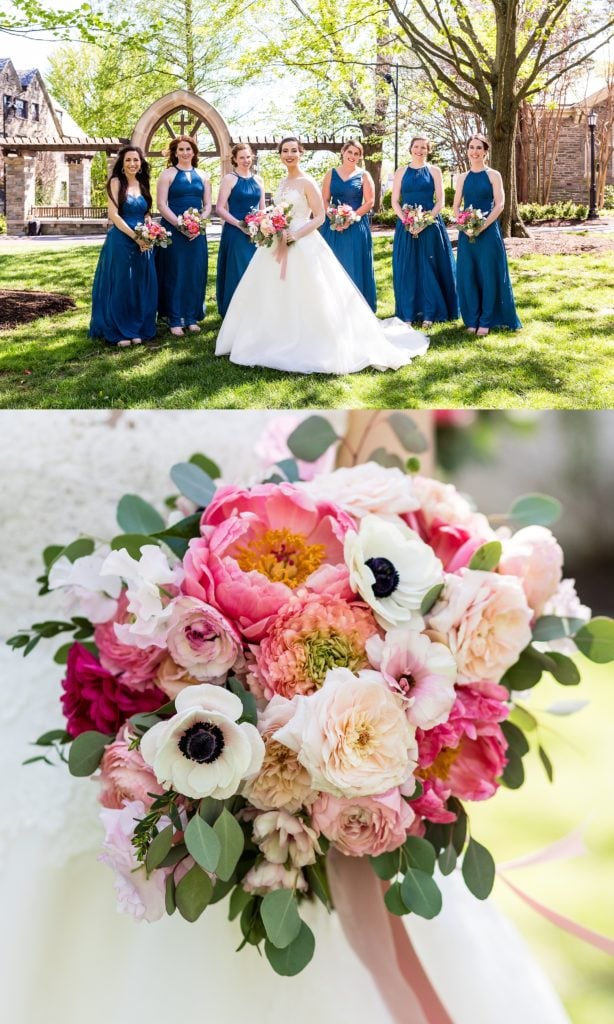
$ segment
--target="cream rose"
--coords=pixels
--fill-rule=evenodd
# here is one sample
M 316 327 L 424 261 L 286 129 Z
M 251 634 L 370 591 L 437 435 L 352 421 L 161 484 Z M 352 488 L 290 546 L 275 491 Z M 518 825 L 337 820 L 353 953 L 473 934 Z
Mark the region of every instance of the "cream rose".
M 419 506 L 419 502 L 413 490 L 413 479 L 396 467 L 386 468 L 374 462 L 369 462 L 350 468 L 340 468 L 331 473 L 321 473 L 308 482 L 299 484 L 315 501 L 329 501 L 356 518 L 360 519 L 369 514 L 398 515 L 416 510 Z
M 294 714 L 294 704 L 285 698 L 276 694 L 259 717 L 258 728 L 265 743 L 265 752 L 262 764 L 258 774 L 248 780 L 243 789 L 243 794 L 255 808 L 264 810 L 283 809 L 295 814 L 301 807 L 310 805 L 315 799 L 317 795 L 313 789 L 308 771 L 298 760 L 296 752 L 273 738 L 275 731 L 287 723 Z

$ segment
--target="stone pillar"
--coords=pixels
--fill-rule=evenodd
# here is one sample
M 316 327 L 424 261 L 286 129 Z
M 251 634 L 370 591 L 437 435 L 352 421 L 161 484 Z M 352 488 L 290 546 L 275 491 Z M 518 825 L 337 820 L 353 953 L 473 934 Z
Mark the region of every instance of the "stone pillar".
M 23 233 L 30 215 L 30 208 L 35 204 L 35 156 L 30 153 L 7 155 L 5 150 L 6 184 L 6 199 L 7 233 L 15 235 Z
M 83 156 L 67 155 L 65 159 L 68 166 L 68 207 L 76 207 L 89 206 L 91 202 L 91 158 Z

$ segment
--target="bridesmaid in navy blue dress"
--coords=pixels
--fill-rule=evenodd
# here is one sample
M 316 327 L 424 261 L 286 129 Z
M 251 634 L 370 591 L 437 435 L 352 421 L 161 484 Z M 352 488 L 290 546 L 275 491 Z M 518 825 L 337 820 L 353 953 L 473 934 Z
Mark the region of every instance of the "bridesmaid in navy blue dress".
M 342 166 L 328 171 L 322 185 L 322 193 L 325 205 L 349 204 L 362 219 L 340 230 L 332 229 L 328 216 L 320 230 L 324 238 L 371 308 L 375 313 L 377 304 L 372 241 L 369 214 L 374 204 L 375 193 L 373 180 L 370 174 L 357 165 L 363 157 L 363 148 L 360 142 L 351 139 L 342 148 Z
M 222 179 L 216 205 L 217 213 L 224 222 L 222 230 L 217 263 L 216 292 L 218 311 L 224 317 L 237 286 L 256 251 L 255 245 L 251 242 L 249 234 L 241 224 L 248 213 L 255 208 L 264 209 L 265 203 L 264 185 L 261 178 L 252 174 L 253 152 L 248 144 L 238 143 L 231 148 L 231 160 L 234 170 Z
M 161 173 L 157 188 L 157 206 L 163 217 L 161 224 L 171 232 L 172 245 L 165 249 L 160 248 L 157 255 L 159 295 L 159 315 L 168 319 L 171 335 L 182 336 L 186 327 L 191 333 L 200 331 L 198 323 L 205 315 L 204 301 L 208 268 L 208 253 L 206 235 L 188 237 L 176 230 L 178 217 L 190 208 L 197 208 L 206 217 L 211 213 L 211 186 L 204 174 L 198 168 L 198 149 L 196 141 L 188 136 L 180 135 L 172 140 L 169 147 L 168 168 Z
M 112 224 L 101 251 L 93 283 L 92 298 L 92 312 L 89 337 L 104 339 L 123 348 L 156 337 L 157 284 L 153 253 L 145 242 L 136 241 L 134 227 L 145 220 L 152 206 L 149 177 L 149 167 L 140 149 L 130 146 L 120 149 L 107 186 L 109 219 Z
M 516 311 L 509 272 L 507 257 L 498 221 L 505 204 L 501 175 L 498 171 L 484 167 L 489 145 L 484 136 L 476 135 L 469 140 L 467 148 L 471 169 L 458 177 L 454 205 L 454 216 L 458 217 L 461 207 L 479 209 L 487 216 L 483 226 L 473 242 L 459 230 L 457 258 L 457 282 L 461 315 L 469 333 L 485 337 L 491 328 L 506 327 L 516 331 L 522 326 Z
M 431 146 L 426 138 L 416 137 L 410 143 L 410 163 L 395 172 L 392 190 L 392 207 L 397 216 L 393 249 L 393 279 L 395 298 L 395 315 L 406 322 L 421 321 L 423 329 L 429 329 L 434 322 L 454 320 L 458 317 L 458 304 L 456 290 L 454 260 L 450 241 L 440 212 L 444 205 L 444 190 L 441 170 L 427 161 Z M 403 224 L 403 205 L 420 206 L 426 211 L 431 211 L 436 218 L 435 223 L 410 233 Z

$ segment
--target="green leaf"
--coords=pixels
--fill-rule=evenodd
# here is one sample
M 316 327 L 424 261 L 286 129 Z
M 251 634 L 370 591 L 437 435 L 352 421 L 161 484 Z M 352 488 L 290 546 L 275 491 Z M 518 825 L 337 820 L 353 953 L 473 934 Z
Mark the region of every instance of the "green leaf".
M 431 843 L 421 837 L 413 836 L 408 836 L 403 846 L 403 852 L 410 867 L 418 869 L 428 874 L 433 874 L 436 860 L 436 853 Z
M 141 534 L 148 535 L 164 528 L 164 521 L 161 515 L 148 503 L 138 495 L 128 494 L 122 497 L 118 504 L 116 515 L 118 524 L 125 534 Z
M 490 571 L 494 571 L 498 565 L 502 554 L 502 545 L 500 541 L 491 541 L 484 544 L 476 550 L 471 559 L 468 566 L 470 570 Z
M 207 472 L 192 462 L 176 463 L 171 469 L 170 476 L 183 495 L 196 503 L 199 508 L 208 507 L 216 491 L 216 485 Z
M 114 736 L 103 734 L 97 731 L 86 731 L 75 738 L 71 744 L 68 757 L 69 770 L 72 775 L 78 777 L 85 777 L 90 775 L 98 768 L 106 746 L 113 740 Z
M 219 816 L 224 808 L 224 802 L 209 796 L 201 799 L 199 806 L 199 814 L 206 823 L 212 826 Z
M 89 538 L 79 538 L 62 549 L 56 557 L 58 558 L 61 556 L 66 557 L 71 563 L 80 558 L 90 555 L 94 550 L 94 542 Z
M 525 777 L 524 766 L 521 757 L 513 747 L 508 747 L 507 754 L 507 763 L 501 776 L 502 780 L 509 789 L 518 789 L 523 785 Z
M 158 866 L 161 867 L 172 867 L 188 856 L 187 848 L 184 843 L 175 843 L 170 849 L 168 853 Z
M 565 655 L 558 652 L 548 651 L 548 657 L 554 662 L 555 668 L 551 669 L 551 673 L 556 680 L 562 685 L 576 685 L 580 683 L 581 679 L 580 673 L 577 666 L 572 659 Z
M 340 439 L 327 419 L 319 415 L 311 415 L 301 422 L 288 437 L 286 443 L 292 454 L 298 459 L 309 462 L 315 462 L 333 444 Z
M 453 810 L 457 815 L 456 821 L 452 824 L 451 841 L 458 855 L 462 852 L 465 843 L 467 832 L 467 815 L 461 803 L 456 800 L 449 800 L 447 804 L 449 810 Z
M 553 767 L 551 762 L 546 752 L 540 744 L 538 747 L 538 753 L 541 761 L 543 765 L 547 776 L 550 782 L 553 782 Z
M 61 545 L 50 545 L 43 550 L 43 559 L 46 569 L 49 569 L 55 560 L 56 560 L 65 548 Z
M 517 705 L 513 705 L 512 709 L 508 717 L 507 721 L 513 723 L 526 732 L 530 732 L 536 729 L 538 723 L 536 718 L 529 712 L 525 709 Z
M 389 880 L 399 873 L 400 867 L 400 853 L 398 850 L 383 853 L 374 857 L 369 857 L 372 868 L 381 880 Z
M 387 468 L 397 468 L 404 472 L 405 468 L 402 459 L 394 453 L 392 453 L 382 447 L 378 447 L 369 454 L 367 461 L 373 462 Z
M 35 741 L 35 745 L 46 746 L 50 746 L 57 742 L 63 744 L 71 742 L 72 738 L 70 734 L 64 730 L 60 729 L 56 729 L 44 733 Z
M 575 636 L 575 643 L 579 650 L 589 659 L 597 663 L 606 663 L 614 660 L 614 620 L 608 617 L 600 616 L 592 619 L 578 630 Z
M 495 863 L 489 851 L 471 837 L 463 858 L 462 869 L 462 874 L 467 886 L 475 897 L 482 900 L 487 898 L 493 887 L 495 875 Z
M 451 843 L 441 851 L 438 858 L 439 869 L 444 876 L 450 875 L 455 868 L 457 863 L 457 853 L 452 843 Z
M 419 916 L 428 919 L 434 918 L 440 912 L 442 905 L 442 898 L 440 890 L 430 874 L 414 868 L 409 868 L 401 883 L 401 893 L 403 901 L 409 909 Z
M 543 666 L 532 654 L 530 648 L 526 648 L 521 654 L 517 663 L 507 670 L 502 678 L 501 683 L 511 691 L 520 691 L 532 688 L 540 681 L 543 670 Z
M 299 934 L 289 945 L 282 949 L 277 948 L 274 944 L 267 940 L 265 942 L 265 953 L 269 962 L 277 974 L 284 976 L 294 976 L 302 971 L 312 959 L 315 948 L 315 939 L 309 927 L 301 920 Z
M 176 908 L 175 887 L 174 875 L 172 873 L 167 876 L 165 884 L 165 906 L 166 912 L 169 916 L 173 914 Z
M 229 902 L 229 920 L 233 920 L 240 915 L 248 904 L 254 900 L 254 896 L 250 893 L 246 892 L 241 886 L 236 886 L 231 894 Z
M 219 479 L 222 475 L 219 466 L 212 460 L 206 456 L 200 453 L 195 453 L 188 459 L 189 463 L 196 465 L 208 475 L 212 480 Z
M 297 482 L 300 478 L 300 473 L 296 460 L 291 458 L 287 458 L 278 461 L 276 464 L 282 472 L 287 481 L 291 483 Z
M 413 419 L 404 412 L 393 412 L 388 418 L 388 422 L 404 449 L 413 454 L 420 454 L 428 450 L 428 441 Z
M 227 686 L 229 690 L 240 698 L 243 706 L 243 712 L 239 721 L 257 725 L 257 707 L 254 695 L 249 691 L 245 689 L 241 683 L 236 677 L 230 676 L 227 681 Z
M 501 723 L 501 728 L 507 740 L 509 746 L 521 757 L 525 755 L 529 749 L 529 744 L 524 734 L 520 728 L 508 720 Z
M 246 905 L 241 915 L 240 922 L 241 930 L 245 940 L 249 944 L 257 946 L 265 937 L 265 930 L 260 915 L 260 900 L 256 900 Z
M 144 545 L 149 545 L 156 544 L 156 537 L 135 533 L 117 535 L 111 542 L 111 550 L 118 550 L 124 549 L 128 551 L 129 555 L 136 560 L 139 560 L 141 556 L 141 550 Z
M 197 814 L 192 817 L 186 828 L 184 838 L 188 851 L 201 867 L 210 872 L 215 872 L 219 861 L 221 850 L 220 841 L 214 829 Z
M 154 536 L 165 543 L 173 552 L 178 558 L 183 558 L 189 546 L 189 540 L 200 536 L 200 525 L 201 513 L 194 513 L 164 530 L 157 532 Z
M 212 905 L 220 901 L 226 897 L 236 883 L 235 880 L 231 880 L 225 881 L 218 877 L 215 883 L 211 900 Z
M 533 628 L 533 640 L 539 642 L 545 642 L 556 639 L 574 636 L 577 631 L 584 623 L 585 619 L 561 617 L 553 615 L 549 615 L 538 618 Z
M 283 949 L 290 945 L 298 936 L 301 926 L 301 919 L 298 913 L 296 897 L 293 891 L 285 889 L 280 889 L 268 893 L 264 896 L 260 910 L 260 914 L 263 922 L 268 940 L 279 949 Z
M 243 852 L 245 840 L 241 827 L 235 818 L 228 810 L 224 809 L 214 824 L 213 828 L 220 842 L 221 850 L 216 870 L 216 874 L 221 880 L 226 881 L 230 879 Z
M 314 864 L 306 867 L 305 871 L 310 887 L 318 899 L 326 906 L 328 910 L 332 910 L 332 899 L 326 871 L 325 858 L 318 858 Z
M 403 901 L 401 882 L 393 882 L 387 890 L 384 896 L 384 902 L 389 912 L 397 916 L 404 916 L 410 912 Z
M 145 861 L 145 865 L 148 873 L 159 867 L 171 850 L 174 830 L 171 823 L 154 837 L 147 850 Z
M 508 516 L 517 526 L 522 527 L 535 524 L 544 526 L 548 526 L 557 521 L 561 515 L 562 509 L 561 503 L 555 498 L 539 493 L 530 493 L 519 498 L 515 501 L 508 512 Z
M 213 884 L 210 878 L 199 865 L 195 864 L 186 874 L 176 886 L 175 895 L 176 906 L 180 913 L 187 921 L 192 922 L 197 920 L 210 902 L 213 891 Z
M 440 583 L 431 587 L 422 600 L 420 610 L 421 615 L 426 615 L 436 603 L 440 594 L 444 588 L 444 584 Z

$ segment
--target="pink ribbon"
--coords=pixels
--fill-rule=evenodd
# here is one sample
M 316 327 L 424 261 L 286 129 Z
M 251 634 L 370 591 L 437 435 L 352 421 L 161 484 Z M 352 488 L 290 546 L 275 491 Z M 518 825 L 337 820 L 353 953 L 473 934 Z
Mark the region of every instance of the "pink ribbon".
M 285 236 L 283 235 L 278 236 L 278 243 L 275 249 L 274 255 L 276 260 L 280 265 L 280 280 L 285 281 L 286 277 L 288 257 L 288 245 Z
M 396 1024 L 453 1024 L 421 963 L 401 920 L 388 911 L 383 900 L 386 884 L 379 881 L 367 859 L 347 857 L 331 849 L 328 860 L 328 874 L 334 904 L 347 939 L 354 951 L 371 974 Z

